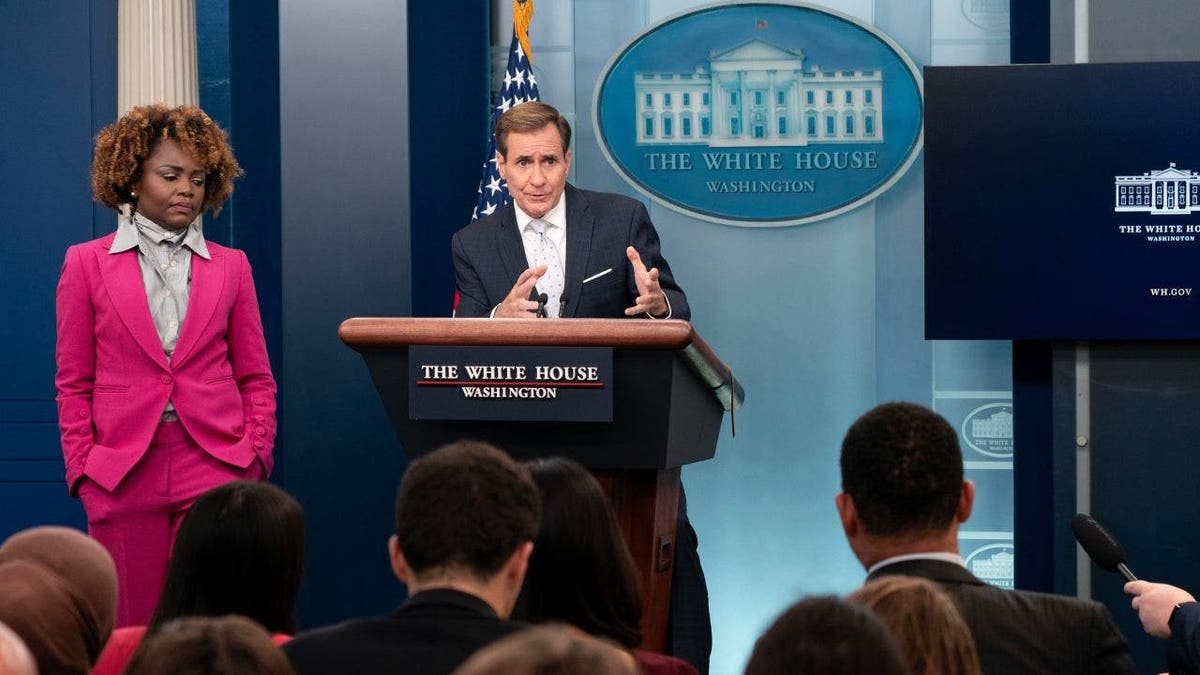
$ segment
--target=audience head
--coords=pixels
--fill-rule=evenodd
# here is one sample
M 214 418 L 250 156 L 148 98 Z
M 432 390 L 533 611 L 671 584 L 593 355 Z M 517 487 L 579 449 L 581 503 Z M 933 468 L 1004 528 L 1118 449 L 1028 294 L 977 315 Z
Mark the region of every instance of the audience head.
M 239 614 L 253 619 L 273 633 L 295 634 L 295 602 L 303 571 L 304 521 L 300 505 L 283 490 L 267 482 L 236 481 L 214 488 L 201 496 L 186 513 L 174 544 L 162 595 L 150 623 L 151 633 L 170 619 L 185 616 L 217 616 Z
M 400 483 L 396 502 L 395 534 L 388 543 L 394 571 L 409 587 L 410 594 L 431 588 L 490 585 L 499 595 L 486 598 L 501 616 L 507 616 L 520 589 L 540 519 L 540 498 L 527 469 L 496 448 L 483 442 L 465 441 L 449 444 L 411 462 Z
M 912 675 L 980 675 L 981 669 L 973 639 L 969 629 L 950 598 L 934 583 L 925 579 L 895 575 L 888 575 L 868 582 L 849 596 L 850 600 L 861 604 L 872 610 L 888 627 L 898 643 Z
M 87 673 L 99 655 L 112 630 L 116 615 L 117 581 L 115 566 L 110 555 L 99 543 L 79 531 L 61 527 L 37 527 L 13 535 L 0 546 L 0 620 L 19 636 L 28 648 L 42 673 Z
M 565 457 L 530 461 L 527 465 L 542 496 L 542 522 L 534 547 L 519 606 L 523 609 L 523 618 L 532 622 L 565 622 L 596 636 L 605 637 L 627 647 L 636 647 L 641 641 L 640 623 L 641 609 L 637 572 L 608 500 L 598 482 L 583 466 Z
M 0 675 L 37 675 L 38 671 L 34 657 L 22 639 L 13 631 L 4 624 L 0 622 Z
M 863 564 L 872 564 L 880 542 L 887 542 L 887 552 L 893 555 L 913 550 L 940 550 L 957 552 L 957 526 L 969 517 L 974 497 L 973 484 L 963 480 L 963 463 L 956 433 L 946 420 L 930 409 L 911 403 L 894 402 L 881 405 L 864 414 L 849 429 L 843 441 L 841 455 L 842 493 L 837 496 L 837 505 L 847 536 Z
M 745 670 L 745 675 L 907 675 L 908 671 L 895 640 L 886 627 L 869 609 L 832 596 L 806 598 L 788 608 L 757 641 Z
M 253 621 L 239 616 L 193 617 L 176 619 L 165 623 L 153 634 L 148 634 L 134 654 L 124 671 L 125 675 L 160 675 L 164 673 L 179 675 L 243 675 L 249 673 L 260 675 L 292 675 L 294 671 L 284 653 L 276 647 L 267 631 Z
M 638 669 L 632 656 L 615 645 L 595 638 L 571 627 L 560 625 L 544 625 L 530 628 L 508 636 L 480 650 L 454 671 L 454 675 L 637 675 Z

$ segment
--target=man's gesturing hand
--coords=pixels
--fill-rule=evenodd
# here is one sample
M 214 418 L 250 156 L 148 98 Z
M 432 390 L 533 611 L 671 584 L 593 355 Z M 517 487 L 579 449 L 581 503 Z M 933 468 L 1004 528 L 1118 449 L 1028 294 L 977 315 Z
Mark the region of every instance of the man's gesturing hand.
M 497 306 L 493 315 L 496 318 L 532 318 L 538 307 L 538 303 L 528 299 L 539 279 L 545 274 L 547 269 L 546 265 L 539 266 L 525 270 L 518 278 L 514 286 L 502 302 Z
M 625 309 L 624 313 L 628 316 L 632 316 L 642 313 L 647 313 L 655 317 L 664 318 L 669 312 L 669 306 L 659 283 L 659 273 L 657 268 L 647 269 L 634 247 L 630 246 L 626 248 L 626 254 L 632 265 L 638 295 L 633 306 Z

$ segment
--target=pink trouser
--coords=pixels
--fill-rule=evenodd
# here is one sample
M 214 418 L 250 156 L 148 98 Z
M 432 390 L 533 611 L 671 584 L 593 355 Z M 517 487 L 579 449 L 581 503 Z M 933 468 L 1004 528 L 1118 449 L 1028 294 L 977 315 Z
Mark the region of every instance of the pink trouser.
M 189 436 L 179 422 L 160 423 L 146 453 L 111 494 L 88 478 L 80 483 L 79 492 L 88 520 L 89 534 L 107 548 L 116 563 L 119 586 L 117 626 L 144 625 L 148 622 L 158 601 L 165 578 L 170 551 L 185 512 L 200 495 L 212 488 L 234 480 L 262 478 L 262 467 L 257 461 L 245 470 L 210 456 Z

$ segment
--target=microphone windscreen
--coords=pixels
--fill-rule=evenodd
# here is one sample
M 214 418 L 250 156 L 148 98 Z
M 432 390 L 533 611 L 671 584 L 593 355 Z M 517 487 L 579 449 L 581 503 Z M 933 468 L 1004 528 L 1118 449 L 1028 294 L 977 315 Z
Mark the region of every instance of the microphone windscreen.
M 1093 518 L 1086 514 L 1080 513 L 1071 518 L 1071 528 L 1077 541 L 1092 560 L 1102 568 L 1110 572 L 1119 573 L 1118 564 L 1126 562 L 1126 554 L 1120 543 L 1101 525 Z

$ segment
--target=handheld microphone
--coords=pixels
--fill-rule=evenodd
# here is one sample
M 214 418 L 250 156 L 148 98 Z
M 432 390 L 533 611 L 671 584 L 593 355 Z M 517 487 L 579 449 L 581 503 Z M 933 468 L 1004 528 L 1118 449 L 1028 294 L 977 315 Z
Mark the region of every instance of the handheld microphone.
M 1134 581 L 1138 578 L 1130 571 L 1126 564 L 1126 554 L 1123 548 L 1113 535 L 1088 514 L 1078 513 L 1071 520 L 1070 525 L 1076 539 L 1090 558 L 1104 570 L 1119 574 L 1127 581 Z
M 560 297 L 558 312 L 558 318 L 562 318 L 565 313 L 565 309 L 568 302 L 568 297 L 564 292 Z
M 546 304 L 548 301 L 548 295 L 545 293 L 540 293 L 536 298 L 538 305 L 535 315 L 536 318 L 547 318 Z

